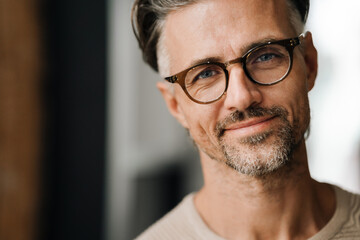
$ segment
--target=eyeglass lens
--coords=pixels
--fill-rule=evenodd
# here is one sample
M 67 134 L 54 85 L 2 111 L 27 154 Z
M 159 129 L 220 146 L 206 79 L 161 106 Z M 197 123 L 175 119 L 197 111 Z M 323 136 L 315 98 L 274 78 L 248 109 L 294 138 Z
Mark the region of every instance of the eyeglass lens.
M 290 65 L 290 57 L 289 53 L 285 47 L 280 45 L 273 44 L 261 47 L 252 52 L 247 56 L 246 63 L 246 68 L 249 74 L 254 81 L 265 84 L 270 84 L 279 80 L 283 78 L 287 73 L 289 69 Z

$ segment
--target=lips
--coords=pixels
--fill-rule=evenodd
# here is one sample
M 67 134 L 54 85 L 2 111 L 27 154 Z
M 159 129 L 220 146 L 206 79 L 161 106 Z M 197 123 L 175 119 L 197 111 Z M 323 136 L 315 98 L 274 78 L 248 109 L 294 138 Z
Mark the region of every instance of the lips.
M 215 130 L 216 136 L 220 141 L 225 132 L 239 134 L 243 136 L 260 133 L 262 132 L 271 130 L 271 126 L 274 119 L 281 119 L 286 120 L 288 113 L 286 109 L 280 106 L 273 106 L 269 108 L 257 106 L 252 106 L 244 111 L 240 111 L 236 110 L 230 114 L 222 120 L 216 123 Z
M 273 120 L 274 120 L 276 116 L 268 116 L 264 117 L 257 117 L 230 124 L 224 129 L 224 134 L 235 134 L 238 136 L 245 137 L 258 134 L 261 133 L 268 132 L 271 127 L 272 121 Z
M 230 130 L 234 130 L 243 128 L 247 128 L 261 124 L 271 120 L 276 117 L 274 116 L 265 116 L 267 117 L 262 117 L 252 118 L 248 120 L 245 120 L 240 122 L 234 123 L 229 126 L 228 126 L 223 130 L 227 131 Z

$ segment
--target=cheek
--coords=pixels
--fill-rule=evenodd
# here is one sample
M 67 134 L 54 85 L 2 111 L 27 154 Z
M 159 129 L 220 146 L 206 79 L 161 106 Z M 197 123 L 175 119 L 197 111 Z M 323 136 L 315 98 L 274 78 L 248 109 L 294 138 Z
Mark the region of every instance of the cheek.
M 310 110 L 309 105 L 308 96 L 305 84 L 297 85 L 297 87 L 291 91 L 289 89 L 289 94 L 284 95 L 283 103 L 287 105 L 283 106 L 288 110 L 289 114 L 288 119 L 291 125 L 293 126 L 297 136 L 301 138 L 307 129 L 310 121 Z
M 198 109 L 197 109 L 190 111 L 186 116 L 189 125 L 189 129 L 191 136 L 195 139 L 193 140 L 198 139 L 202 141 L 208 140 L 209 141 L 212 137 L 214 130 L 213 132 L 214 119 L 216 119 L 211 112 L 206 111 L 202 111 Z
M 305 78 L 300 70 L 296 75 L 294 74 L 280 83 L 275 85 L 271 86 L 264 87 L 263 91 L 264 98 L 263 105 L 268 107 L 271 106 L 276 105 L 284 107 L 289 113 L 288 120 L 293 127 L 294 125 L 294 129 L 300 133 L 306 131 L 310 120 L 310 115 L 307 86 Z M 293 76 L 297 76 L 296 78 Z
M 301 132 L 305 132 L 307 129 L 310 122 L 310 110 L 308 98 L 307 93 L 304 94 L 302 101 L 299 101 L 300 103 L 298 107 L 298 112 L 297 110 L 298 116 L 295 118 L 298 119 L 298 124 Z
M 293 98 L 292 106 L 294 126 L 298 125 L 300 131 L 306 131 L 307 128 L 310 120 L 310 112 L 308 96 L 308 90 L 306 78 L 305 76 L 300 77 L 302 78 L 294 79 L 298 83 L 293 85 L 296 87 L 293 90 L 292 88 Z
M 193 104 L 194 107 L 187 111 L 186 116 L 189 127 L 189 132 L 192 138 L 200 149 L 217 147 L 218 143 L 215 135 L 215 131 L 216 121 L 218 117 L 218 112 L 217 112 L 214 104 L 208 105 L 198 105 L 196 106 Z

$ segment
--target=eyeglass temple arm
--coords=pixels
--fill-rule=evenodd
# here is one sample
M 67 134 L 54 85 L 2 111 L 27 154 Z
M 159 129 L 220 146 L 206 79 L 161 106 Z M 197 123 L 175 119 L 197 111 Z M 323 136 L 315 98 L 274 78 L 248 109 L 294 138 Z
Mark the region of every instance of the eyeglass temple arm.
M 298 38 L 299 40 L 299 44 L 302 44 L 303 41 L 306 37 L 308 33 L 308 31 L 305 32 L 300 34 Z
M 165 80 L 171 83 L 175 83 L 178 79 L 178 78 L 175 74 L 174 76 L 168 77 L 165 78 Z
M 302 33 L 296 38 L 290 39 L 289 45 L 287 46 L 294 47 L 298 45 L 302 44 L 302 42 L 306 36 L 307 32 L 306 33 Z

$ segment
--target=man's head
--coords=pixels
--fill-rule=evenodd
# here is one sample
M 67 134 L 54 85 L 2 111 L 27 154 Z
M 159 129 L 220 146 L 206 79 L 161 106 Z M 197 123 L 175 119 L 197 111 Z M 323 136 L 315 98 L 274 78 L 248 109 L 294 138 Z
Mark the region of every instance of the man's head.
M 162 93 L 170 111 L 183 126 L 188 129 L 199 149 L 201 155 L 223 162 L 240 172 L 245 174 L 259 176 L 274 171 L 285 164 L 298 144 L 303 141 L 303 135 L 309 125 L 310 117 L 307 94 L 313 86 L 317 69 L 316 51 L 312 44 L 311 33 L 301 40 L 301 47 L 291 46 L 291 50 L 278 44 L 271 45 L 276 47 L 255 52 L 261 54 L 248 64 L 248 56 L 256 56 L 253 49 L 270 41 L 281 42 L 285 39 L 290 39 L 290 46 L 303 29 L 308 7 L 308 1 L 266 0 L 212 0 L 186 1 L 155 0 L 151 1 L 139 1 L 135 11 L 136 24 L 140 44 L 147 62 L 155 69 L 159 69 L 162 77 L 177 74 L 201 62 L 215 61 L 219 62 L 227 76 L 227 90 L 217 101 L 207 104 L 200 104 L 191 99 L 177 83 L 171 92 L 166 83 L 158 83 L 158 87 Z M 267 82 L 267 77 L 272 78 L 272 74 L 260 76 L 250 71 L 252 63 L 265 62 L 264 70 L 271 61 L 271 73 L 278 68 L 280 57 L 288 59 L 288 69 L 283 80 L 275 84 L 266 85 L 255 83 L 260 78 Z M 196 75 L 196 80 L 221 73 L 218 67 Z M 208 85 L 195 89 L 195 95 L 213 91 Z M 274 48 L 283 50 L 274 52 Z

